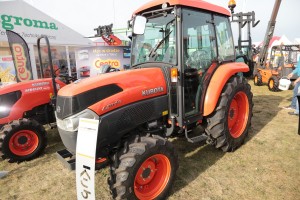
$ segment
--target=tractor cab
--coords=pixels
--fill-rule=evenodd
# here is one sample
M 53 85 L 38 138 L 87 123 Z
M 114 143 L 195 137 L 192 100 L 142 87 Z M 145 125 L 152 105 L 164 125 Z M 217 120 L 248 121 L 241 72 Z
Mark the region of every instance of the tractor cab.
M 133 29 L 131 63 L 133 68 L 138 68 L 158 66 L 163 67 L 170 71 L 175 71 L 176 77 L 171 83 L 171 96 L 172 106 L 170 112 L 174 115 L 183 116 L 178 118 L 179 123 L 183 125 L 190 121 L 201 120 L 204 112 L 203 104 L 204 104 L 207 87 L 212 74 L 221 63 L 226 63 L 235 61 L 235 51 L 229 18 L 229 12 L 221 7 L 213 5 L 205 6 L 206 3 L 200 1 L 193 4 L 193 9 L 191 6 L 192 1 L 187 1 L 182 5 L 171 5 L 174 1 L 154 7 L 150 7 L 153 5 L 147 5 L 142 9 L 146 12 L 137 11 L 131 22 Z

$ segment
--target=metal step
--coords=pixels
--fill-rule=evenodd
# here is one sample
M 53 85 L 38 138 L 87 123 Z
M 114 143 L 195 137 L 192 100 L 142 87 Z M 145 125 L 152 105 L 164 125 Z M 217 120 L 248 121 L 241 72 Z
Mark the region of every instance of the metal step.
M 56 154 L 57 157 L 61 162 L 64 166 L 70 170 L 75 170 L 75 163 L 76 161 L 72 153 L 71 153 L 66 149 L 62 149 L 64 150 L 57 151 Z
M 204 141 L 208 138 L 207 137 L 206 135 L 202 135 L 194 137 L 191 138 L 187 138 L 188 142 L 195 143 Z
M 199 135 L 194 137 L 190 137 L 189 138 L 188 133 L 192 131 L 190 130 L 185 129 L 185 135 L 187 139 L 188 142 L 194 143 L 201 142 L 207 140 L 207 137 L 204 133 L 203 131 L 202 134 Z

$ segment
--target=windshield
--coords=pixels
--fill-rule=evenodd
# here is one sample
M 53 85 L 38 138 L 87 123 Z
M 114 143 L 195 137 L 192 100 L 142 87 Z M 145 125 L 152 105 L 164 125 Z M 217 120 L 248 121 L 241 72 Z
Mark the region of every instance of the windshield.
M 133 38 L 131 60 L 132 58 L 132 65 L 135 65 L 146 62 L 163 62 L 167 63 L 176 64 L 177 61 L 176 56 L 175 33 L 175 14 L 168 14 L 164 16 L 160 15 L 154 18 L 149 18 L 148 17 L 144 35 L 135 35 Z

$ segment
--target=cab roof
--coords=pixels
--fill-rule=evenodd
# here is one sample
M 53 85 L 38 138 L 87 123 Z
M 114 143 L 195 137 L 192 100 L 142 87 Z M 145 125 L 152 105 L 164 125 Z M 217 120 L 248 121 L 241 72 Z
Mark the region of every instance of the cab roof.
M 213 12 L 219 13 L 225 15 L 230 16 L 230 12 L 226 9 L 222 7 L 212 4 L 202 0 L 154 0 L 150 2 L 145 4 L 134 12 L 134 14 L 138 14 L 145 10 L 147 10 L 151 8 L 156 7 L 163 4 L 163 3 L 167 3 L 171 6 L 180 5 L 180 6 L 184 6 L 201 9 L 206 10 Z

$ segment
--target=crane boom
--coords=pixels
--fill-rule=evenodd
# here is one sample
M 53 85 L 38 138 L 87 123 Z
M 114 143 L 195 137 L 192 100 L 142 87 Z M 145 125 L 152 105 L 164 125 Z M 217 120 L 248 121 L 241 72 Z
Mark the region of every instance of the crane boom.
M 265 66 L 267 56 L 267 52 L 270 41 L 273 36 L 274 31 L 275 27 L 276 21 L 277 16 L 281 2 L 281 0 L 275 0 L 275 2 L 271 16 L 270 20 L 268 24 L 264 39 L 262 48 L 259 55 L 259 65 L 261 66 Z

